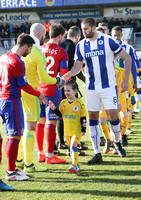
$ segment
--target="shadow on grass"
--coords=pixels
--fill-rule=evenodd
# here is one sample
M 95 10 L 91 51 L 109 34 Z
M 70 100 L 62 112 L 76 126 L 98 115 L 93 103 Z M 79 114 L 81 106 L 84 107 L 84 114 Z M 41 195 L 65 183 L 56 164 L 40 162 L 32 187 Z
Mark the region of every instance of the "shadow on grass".
M 88 166 L 93 166 L 97 165 L 95 166 L 100 165 L 105 165 L 103 166 L 108 165 L 113 165 L 118 166 L 123 165 L 121 166 L 126 165 L 130 165 L 128 166 L 134 165 L 141 166 L 141 160 L 140 162 L 136 162 L 132 161 L 134 162 L 130 161 L 123 161 L 125 160 L 121 161 L 107 161 L 105 160 L 104 162 L 91 165 Z M 85 162 L 80 162 L 84 165 L 87 165 L 87 163 Z
M 101 170 L 99 174 L 97 171 L 83 171 L 77 175 L 72 173 L 70 178 L 70 174 L 66 172 L 66 178 L 57 177 L 59 178 L 53 177 L 37 177 L 36 175 L 36 180 L 30 179 L 29 178 L 28 182 L 49 183 L 63 183 L 65 186 L 65 183 L 74 183 L 72 184 L 78 183 L 76 184 L 84 182 L 85 183 L 103 183 L 107 184 L 112 183 L 112 184 L 129 185 L 129 187 L 132 185 L 140 185 L 140 180 L 134 179 L 129 177 L 129 174 L 130 176 L 134 176 L 138 175 L 138 171 L 136 174 L 130 171 L 127 174 L 125 171 L 119 171 L 115 174 L 118 174 L 120 177 L 120 179 L 110 178 L 106 178 L 107 174 L 108 176 L 112 176 L 113 175 L 115 177 L 114 171 L 113 173 L 106 174 L 105 172 L 101 173 Z M 102 177 L 104 174 L 105 176 L 104 178 Z M 101 176 L 101 177 L 100 178 L 96 176 Z M 132 175 L 130 175 L 131 172 Z M 87 178 L 82 178 L 85 177 Z M 126 175 L 124 174 L 126 173 Z M 129 178 L 126 178 L 127 177 Z
M 78 190 L 72 189 L 74 190 L 65 189 L 67 190 L 53 190 L 55 189 L 51 190 L 39 190 L 41 189 L 36 190 L 32 189 L 34 190 L 30 190 L 26 189 L 28 190 L 22 189 L 24 190 L 18 190 L 14 191 L 17 193 L 18 192 L 23 192 L 34 193 L 32 192 L 41 193 L 55 193 L 60 195 L 62 192 L 62 198 L 64 193 L 65 195 L 65 193 L 75 195 L 73 194 L 88 195 L 93 195 L 94 198 L 96 196 L 107 197 L 105 196 L 110 197 L 108 196 L 119 198 L 117 197 L 122 198 L 120 199 L 127 197 L 125 198 L 130 198 L 141 197 L 141 192 L 130 192 L 126 191 L 122 192 L 114 191 L 103 191 L 105 190 L 101 191 L 92 189 L 93 190 L 83 190 L 85 189 L 81 190 L 77 189 Z

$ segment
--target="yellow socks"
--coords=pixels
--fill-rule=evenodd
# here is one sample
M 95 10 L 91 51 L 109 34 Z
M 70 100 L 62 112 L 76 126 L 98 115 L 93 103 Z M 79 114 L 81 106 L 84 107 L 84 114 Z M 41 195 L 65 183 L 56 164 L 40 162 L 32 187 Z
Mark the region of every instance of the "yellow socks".
M 127 124 L 127 117 L 123 117 L 123 119 L 121 116 L 120 120 L 121 126 L 121 135 L 125 135 Z
M 32 160 L 32 156 L 34 148 L 35 138 L 34 134 L 36 133 L 33 131 L 26 131 L 24 134 L 23 139 L 23 143 L 24 157 L 24 161 L 27 166 L 31 165 L 33 163 Z
M 106 139 L 110 139 L 109 128 L 107 124 L 107 122 L 105 125 L 101 125 L 101 128 L 103 132 L 105 140 Z
M 127 129 L 130 129 L 132 117 L 132 113 L 133 112 L 129 111 L 129 115 L 128 122 Z
M 23 137 L 22 135 L 19 143 L 18 152 L 17 159 L 18 161 L 22 160 L 21 150 L 22 146 Z
M 73 147 L 71 150 L 71 152 L 72 164 L 77 165 L 78 163 L 78 151 L 77 147 Z

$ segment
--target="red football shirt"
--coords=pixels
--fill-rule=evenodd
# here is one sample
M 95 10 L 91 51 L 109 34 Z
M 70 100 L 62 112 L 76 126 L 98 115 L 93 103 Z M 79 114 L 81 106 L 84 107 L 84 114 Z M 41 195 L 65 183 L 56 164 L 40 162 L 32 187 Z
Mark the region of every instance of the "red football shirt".
M 59 72 L 61 74 L 61 76 L 67 72 L 68 72 L 67 62 L 68 60 L 68 56 L 66 51 L 62 48 L 56 44 L 54 43 L 48 43 L 50 42 L 46 43 L 41 47 L 42 51 L 44 54 L 46 58 L 47 63 L 46 65 L 46 69 L 48 73 L 51 77 L 56 77 Z M 40 80 L 40 85 L 39 90 L 43 92 L 44 95 L 47 96 L 54 97 L 55 95 L 56 89 L 56 85 L 54 84 L 55 85 L 43 84 Z

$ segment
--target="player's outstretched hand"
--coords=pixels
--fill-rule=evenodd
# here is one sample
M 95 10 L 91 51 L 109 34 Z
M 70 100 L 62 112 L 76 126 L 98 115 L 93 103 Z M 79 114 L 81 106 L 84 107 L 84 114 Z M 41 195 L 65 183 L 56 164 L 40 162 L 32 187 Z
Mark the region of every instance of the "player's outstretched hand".
M 56 85 L 57 85 L 59 90 L 63 88 L 65 83 L 65 80 L 64 80 L 60 77 L 59 76 L 55 78 L 57 79 Z
M 39 97 L 38 97 L 41 104 L 43 103 L 44 104 L 48 103 L 47 102 L 46 98 L 45 97 L 41 91 L 41 93 Z
M 71 75 L 70 71 L 66 73 L 62 76 L 62 78 L 63 80 L 68 81 L 70 79 Z
M 48 104 L 53 111 L 54 109 L 55 111 L 56 107 L 53 102 L 49 100 Z

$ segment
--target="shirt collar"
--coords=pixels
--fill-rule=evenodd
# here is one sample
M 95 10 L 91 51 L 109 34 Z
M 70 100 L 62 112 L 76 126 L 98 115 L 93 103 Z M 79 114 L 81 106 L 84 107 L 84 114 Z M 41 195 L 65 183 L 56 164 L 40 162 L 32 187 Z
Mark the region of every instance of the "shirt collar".
M 38 38 L 32 35 L 29 35 L 34 39 L 35 43 L 34 46 L 38 48 L 39 50 L 40 48 L 40 42 Z

